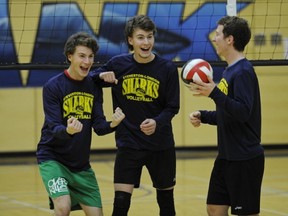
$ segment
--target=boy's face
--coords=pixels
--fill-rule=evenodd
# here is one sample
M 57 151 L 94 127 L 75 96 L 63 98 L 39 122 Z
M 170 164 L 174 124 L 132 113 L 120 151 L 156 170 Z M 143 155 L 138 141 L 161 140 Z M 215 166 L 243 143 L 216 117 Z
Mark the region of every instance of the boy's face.
M 139 28 L 135 28 L 132 37 L 128 37 L 128 40 L 129 44 L 133 46 L 134 50 L 134 57 L 137 62 L 142 63 L 146 63 L 152 61 L 154 57 L 154 55 L 152 52 L 153 46 L 154 48 L 154 43 L 155 39 L 154 38 L 153 31 L 146 31 Z
M 71 62 L 70 66 L 68 70 L 71 77 L 76 80 L 83 80 L 88 74 L 92 65 L 94 62 L 94 55 L 93 50 L 85 46 L 76 46 L 75 52 L 73 54 L 69 54 L 68 57 L 69 61 Z
M 222 25 L 218 25 L 216 31 L 215 35 L 213 39 L 213 43 L 214 42 L 216 46 L 216 50 L 218 55 L 221 55 L 225 57 L 228 55 L 228 52 L 233 42 L 233 37 L 230 36 L 226 37 L 225 36 L 223 33 L 223 30 L 224 26 Z

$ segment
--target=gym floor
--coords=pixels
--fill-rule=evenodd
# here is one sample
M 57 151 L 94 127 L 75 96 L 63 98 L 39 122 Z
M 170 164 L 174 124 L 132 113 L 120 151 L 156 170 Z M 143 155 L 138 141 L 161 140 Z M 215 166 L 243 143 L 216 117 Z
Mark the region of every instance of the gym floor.
M 9 215 L 18 216 L 45 216 L 52 215 L 52 211 L 48 209 L 48 202 L 47 195 L 41 180 L 34 158 L 29 158 L 21 158 L 5 160 L 0 160 L 0 216 L 5 216 Z M 177 215 L 182 216 L 206 216 L 206 207 L 205 203 L 208 184 L 211 169 L 214 161 L 215 153 L 190 154 L 183 152 L 177 153 L 177 184 L 175 188 L 175 202 Z M 266 154 L 265 172 L 263 182 L 261 204 L 261 216 L 288 216 L 288 153 L 279 152 Z M 111 215 L 112 210 L 114 193 L 112 180 L 113 176 L 113 164 L 114 154 L 104 156 L 102 155 L 93 155 L 91 164 L 96 174 L 102 195 L 103 207 L 104 215 L 108 216 Z M 155 190 L 151 185 L 150 179 L 145 167 L 143 170 L 140 189 L 134 189 L 129 215 L 134 216 L 153 216 L 159 215 L 156 201 Z M 71 212 L 71 216 L 85 216 L 82 211 Z

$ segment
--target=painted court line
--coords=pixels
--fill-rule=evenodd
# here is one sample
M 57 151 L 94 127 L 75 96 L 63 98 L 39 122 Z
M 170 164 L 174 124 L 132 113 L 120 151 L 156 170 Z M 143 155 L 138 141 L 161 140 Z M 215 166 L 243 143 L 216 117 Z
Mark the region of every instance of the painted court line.
M 16 200 L 12 199 L 11 199 L 8 197 L 4 196 L 0 196 L 0 199 L 4 200 L 8 202 L 22 206 L 28 207 L 42 211 L 51 213 L 50 212 L 52 211 L 46 208 L 43 208 L 29 203 Z

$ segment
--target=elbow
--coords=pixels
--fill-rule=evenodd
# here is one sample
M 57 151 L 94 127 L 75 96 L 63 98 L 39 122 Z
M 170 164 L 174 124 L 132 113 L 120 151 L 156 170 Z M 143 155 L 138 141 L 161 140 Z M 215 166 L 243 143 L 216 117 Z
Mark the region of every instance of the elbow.
M 244 110 L 240 111 L 239 109 L 239 112 L 235 112 L 232 116 L 235 116 L 232 118 L 234 118 L 238 121 L 242 123 L 244 123 L 248 121 L 250 119 L 251 115 L 249 111 L 245 110 L 244 112 Z
M 108 134 L 108 132 L 104 130 L 98 129 L 94 130 L 94 132 L 99 136 L 103 136 L 107 134 Z

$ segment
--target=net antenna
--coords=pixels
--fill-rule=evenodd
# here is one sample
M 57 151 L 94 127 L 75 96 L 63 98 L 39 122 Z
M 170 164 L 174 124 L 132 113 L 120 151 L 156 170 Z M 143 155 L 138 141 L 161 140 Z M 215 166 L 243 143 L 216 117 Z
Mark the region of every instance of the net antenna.
M 237 13 L 236 0 L 227 0 L 226 11 L 227 15 L 230 16 L 237 16 Z

